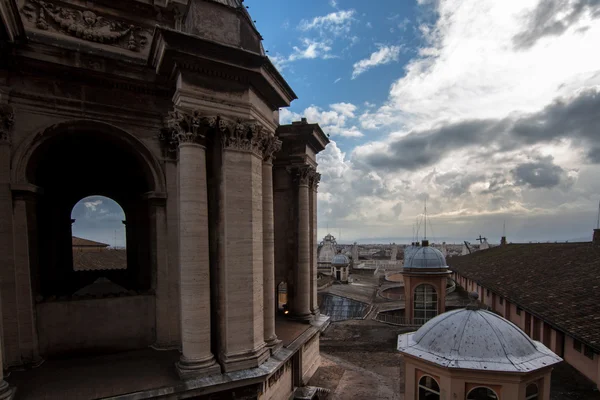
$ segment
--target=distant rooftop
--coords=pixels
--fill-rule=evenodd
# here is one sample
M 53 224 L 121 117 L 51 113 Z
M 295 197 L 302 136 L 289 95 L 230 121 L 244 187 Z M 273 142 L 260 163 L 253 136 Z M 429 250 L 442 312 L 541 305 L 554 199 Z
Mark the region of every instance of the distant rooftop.
M 583 243 L 551 243 L 511 244 L 500 246 L 459 257 L 448 258 L 450 269 L 494 292 L 600 352 L 600 310 L 597 293 L 600 286 L 600 247 L 589 242 Z
M 108 244 L 94 241 L 87 239 L 81 238 L 74 236 L 72 236 L 72 246 L 81 247 L 107 247 L 110 245 Z

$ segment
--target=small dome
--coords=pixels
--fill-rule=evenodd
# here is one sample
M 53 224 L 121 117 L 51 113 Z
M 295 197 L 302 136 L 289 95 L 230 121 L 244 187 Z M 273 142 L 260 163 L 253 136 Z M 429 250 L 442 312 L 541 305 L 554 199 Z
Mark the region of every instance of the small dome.
M 332 259 L 331 264 L 333 265 L 342 266 L 346 266 L 350 264 L 350 261 L 348 257 L 344 254 L 339 253 L 335 255 Z
M 444 255 L 438 250 L 432 247 L 426 246 L 415 247 L 408 252 L 408 259 L 405 260 L 404 264 L 404 268 L 423 269 L 441 269 L 448 268 L 446 262 Z
M 398 336 L 398 350 L 406 354 L 449 368 L 471 369 L 510 372 L 529 372 L 563 361 L 542 344 L 532 340 L 514 324 L 494 313 L 479 309 L 459 309 L 442 314 L 429 321 L 415 332 Z

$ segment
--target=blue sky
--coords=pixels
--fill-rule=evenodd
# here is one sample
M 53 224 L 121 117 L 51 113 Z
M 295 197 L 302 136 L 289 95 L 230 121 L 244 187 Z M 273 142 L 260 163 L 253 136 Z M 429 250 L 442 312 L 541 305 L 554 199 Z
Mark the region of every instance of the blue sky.
M 341 230 L 346 240 L 387 241 L 391 238 L 410 238 L 423 208 L 424 199 L 428 199 L 430 220 L 439 238 L 452 241 L 484 235 L 498 242 L 505 222 L 509 240 L 522 241 L 572 240 L 591 237 L 600 195 L 600 131 L 600 54 L 593 50 L 600 41 L 600 2 L 581 0 L 420 0 L 408 1 L 308 0 L 302 1 L 246 0 L 250 12 L 264 38 L 265 50 L 299 97 L 290 108 L 279 111 L 281 124 L 304 117 L 320 125 L 333 141 L 319 156 L 319 170 L 322 174 L 319 197 L 319 236 Z

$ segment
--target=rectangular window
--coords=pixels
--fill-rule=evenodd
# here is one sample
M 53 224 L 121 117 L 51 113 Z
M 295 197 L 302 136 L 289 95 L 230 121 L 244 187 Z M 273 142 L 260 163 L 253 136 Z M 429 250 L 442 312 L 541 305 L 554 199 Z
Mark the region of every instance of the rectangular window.
M 516 313 L 519 317 L 521 315 L 522 309 L 519 307 L 518 308 L 517 306 Z
M 504 303 L 503 297 L 500 297 L 499 300 L 500 305 L 503 305 Z
M 573 342 L 573 347 L 576 351 L 580 352 L 582 351 L 581 346 L 582 348 L 582 345 L 580 341 L 574 339 Z
M 584 355 L 590 359 L 593 360 L 594 358 L 594 353 L 593 349 L 586 345 L 585 347 L 584 345 Z

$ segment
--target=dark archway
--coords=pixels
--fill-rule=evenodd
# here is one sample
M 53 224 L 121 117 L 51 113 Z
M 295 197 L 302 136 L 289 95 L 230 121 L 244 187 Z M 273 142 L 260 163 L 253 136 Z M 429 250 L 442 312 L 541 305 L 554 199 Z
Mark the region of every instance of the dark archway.
M 155 341 L 155 296 L 157 271 L 155 262 L 156 244 L 151 235 L 155 231 L 148 194 L 164 188 L 162 173 L 143 144 L 126 132 L 102 123 L 77 121 L 53 126 L 31 140 L 16 159 L 17 176 L 21 182 L 31 184 L 40 189 L 35 201 L 35 210 L 31 225 L 35 231 L 36 244 L 32 250 L 31 275 L 32 291 L 37 303 L 36 308 L 41 355 L 78 354 L 83 350 L 104 352 L 146 347 Z M 126 216 L 126 268 L 75 271 L 73 267 L 72 209 L 81 199 L 92 195 L 108 197 L 118 203 Z M 62 338 L 69 335 L 79 337 L 79 343 Z

